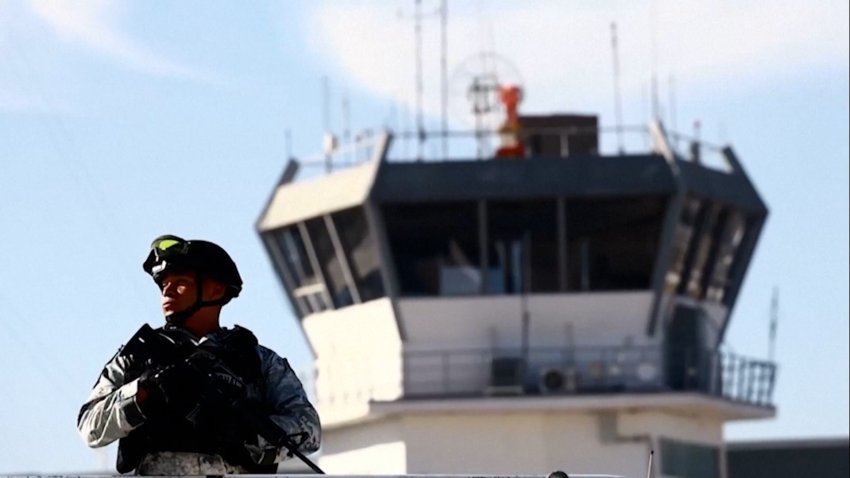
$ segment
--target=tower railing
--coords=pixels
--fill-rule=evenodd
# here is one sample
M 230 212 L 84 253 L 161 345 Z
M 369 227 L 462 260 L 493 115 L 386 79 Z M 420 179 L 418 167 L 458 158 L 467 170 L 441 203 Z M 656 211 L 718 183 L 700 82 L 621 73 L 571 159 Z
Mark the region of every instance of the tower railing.
M 420 133 L 412 132 L 366 131 L 356 135 L 348 142 L 339 145 L 334 141 L 333 146 L 320 153 L 299 158 L 298 162 L 305 170 L 298 176 L 309 177 L 330 173 L 377 159 L 398 162 L 464 160 L 499 160 L 526 159 L 534 157 L 565 158 L 575 154 L 584 155 L 617 155 L 624 156 L 657 153 L 667 147 L 678 158 L 720 171 L 730 171 L 734 169 L 722 147 L 689 135 L 673 132 L 665 133 L 664 145 L 659 145 L 651 127 L 644 125 L 625 125 L 618 127 L 526 127 L 517 134 L 517 140 L 530 146 L 534 137 L 547 138 L 545 151 L 536 151 L 533 146 L 526 147 L 522 156 L 499 156 L 498 150 L 504 135 L 497 130 L 459 130 Z
M 776 376 L 777 364 L 725 352 L 659 346 L 633 347 L 616 347 L 532 348 L 526 351 L 518 349 L 474 349 L 416 352 L 405 352 L 404 357 L 404 398 L 469 397 L 495 395 L 581 395 L 594 394 L 691 392 L 722 398 L 735 402 L 764 407 L 773 407 L 772 397 Z

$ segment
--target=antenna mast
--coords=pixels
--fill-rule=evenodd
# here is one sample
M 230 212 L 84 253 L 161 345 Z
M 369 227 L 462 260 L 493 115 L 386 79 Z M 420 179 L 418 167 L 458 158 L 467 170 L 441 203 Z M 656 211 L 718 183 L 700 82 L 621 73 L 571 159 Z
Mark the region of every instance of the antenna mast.
M 654 450 L 650 450 L 649 458 L 648 461 L 646 478 L 651 478 L 652 476 L 653 466 L 652 468 L 653 462 Z
M 341 111 L 343 119 L 343 144 L 348 145 L 351 139 L 350 126 L 350 106 L 347 92 L 344 92 L 341 101 Z M 353 163 L 352 150 L 348 148 L 347 159 L 349 163 Z
M 285 148 L 287 159 L 291 159 L 292 157 L 292 138 L 291 131 L 288 127 L 284 132 L 285 138 Z
M 447 0 L 441 0 L 440 12 L 441 28 L 441 57 L 440 61 L 441 67 L 441 88 L 442 142 L 442 158 L 448 158 L 448 127 L 447 120 L 448 98 L 447 85 L 448 81 L 447 62 L 447 33 L 448 9 Z
M 423 120 L 423 96 L 424 90 L 422 66 L 422 28 L 421 23 L 422 19 L 421 6 L 421 0 L 415 0 L 414 22 L 415 36 L 415 64 L 416 106 L 417 149 L 417 161 L 423 160 L 423 152 L 425 136 Z
M 330 103 L 329 80 L 327 76 L 322 76 L 322 83 L 323 117 L 323 125 L 325 129 L 323 148 L 325 156 L 325 160 L 326 172 L 330 173 L 332 170 L 332 154 L 336 146 L 336 141 L 331 131 L 330 124 Z
M 670 123 L 669 127 L 671 132 L 677 133 L 677 120 L 676 115 L 675 92 L 675 80 L 672 74 L 669 77 L 669 117 Z M 678 147 L 678 133 L 674 137 L 674 147 Z
M 654 120 L 659 120 L 658 86 L 657 75 L 657 8 L 656 1 L 652 0 L 651 5 L 651 70 L 651 96 L 652 118 Z
M 770 313 L 769 338 L 768 347 L 768 360 L 773 362 L 775 354 L 775 344 L 778 321 L 779 297 L 779 290 L 777 286 L 774 286 L 771 300 Z
M 621 155 L 624 150 L 622 132 L 622 114 L 620 90 L 620 76 L 619 67 L 618 44 L 616 22 L 611 22 L 611 35 L 613 59 L 614 89 L 615 113 L 616 128 L 618 141 L 618 148 Z

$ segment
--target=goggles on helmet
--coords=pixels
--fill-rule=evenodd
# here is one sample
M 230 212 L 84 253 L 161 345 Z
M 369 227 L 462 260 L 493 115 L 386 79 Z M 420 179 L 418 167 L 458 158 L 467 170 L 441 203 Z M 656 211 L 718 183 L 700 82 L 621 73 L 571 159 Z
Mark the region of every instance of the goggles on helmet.
M 152 249 L 161 253 L 169 253 L 171 250 L 184 255 L 188 250 L 189 245 L 187 241 L 173 236 L 164 236 L 154 240 L 151 246 Z
M 175 263 L 179 263 L 188 258 L 189 248 L 189 242 L 176 236 L 167 235 L 156 238 L 151 245 L 151 251 L 145 265 L 145 269 L 149 271 L 155 278 L 167 267 Z
M 195 272 L 218 281 L 228 286 L 232 297 L 238 296 L 242 286 L 242 280 L 235 264 L 226 251 L 219 246 L 208 241 L 198 240 L 187 240 L 171 235 L 162 235 L 153 240 L 149 253 L 143 264 L 143 268 L 158 284 L 160 276 L 167 270 L 186 270 Z

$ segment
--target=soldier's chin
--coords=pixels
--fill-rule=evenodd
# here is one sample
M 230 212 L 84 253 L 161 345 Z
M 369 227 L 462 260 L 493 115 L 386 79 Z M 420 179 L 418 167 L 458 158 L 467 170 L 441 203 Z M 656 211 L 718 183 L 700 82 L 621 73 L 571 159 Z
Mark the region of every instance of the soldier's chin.
M 166 323 L 173 324 L 179 322 L 179 315 L 178 311 L 170 310 L 166 311 L 163 311 L 164 317 Z

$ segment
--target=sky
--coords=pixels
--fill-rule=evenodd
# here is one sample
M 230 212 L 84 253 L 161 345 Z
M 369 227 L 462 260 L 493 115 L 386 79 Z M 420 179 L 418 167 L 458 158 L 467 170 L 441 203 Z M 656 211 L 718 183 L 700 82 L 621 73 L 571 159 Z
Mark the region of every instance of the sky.
M 244 293 L 224 310 L 223 323 L 249 326 L 264 344 L 288 357 L 297 371 L 309 371 L 312 358 L 253 226 L 289 157 L 320 152 L 325 129 L 339 134 L 386 126 L 409 130 L 416 112 L 413 0 L 355 1 L 0 0 L 0 352 L 0 473 L 113 470 L 115 446 L 90 451 L 75 432 L 76 417 L 103 365 L 142 323 L 161 324 L 157 289 L 140 268 L 151 240 L 162 233 L 213 240 L 230 251 L 245 279 Z M 848 437 L 848 126 L 848 4 L 845 0 L 695 1 L 450 0 L 447 39 L 449 109 L 452 128 L 469 127 L 464 94 L 478 52 L 496 52 L 502 77 L 522 83 L 525 93 L 520 109 L 529 113 L 576 112 L 598 114 L 602 125 L 615 125 L 611 23 L 616 21 L 623 119 L 625 124 L 646 124 L 654 110 L 667 126 L 716 144 L 731 144 L 771 211 L 737 303 L 724 347 L 746 356 L 767 358 L 771 295 L 778 290 L 776 418 L 726 426 L 728 440 Z M 439 24 L 436 1 L 422 0 L 422 112 L 429 129 L 440 122 Z M 653 75 L 658 108 L 652 108 Z

